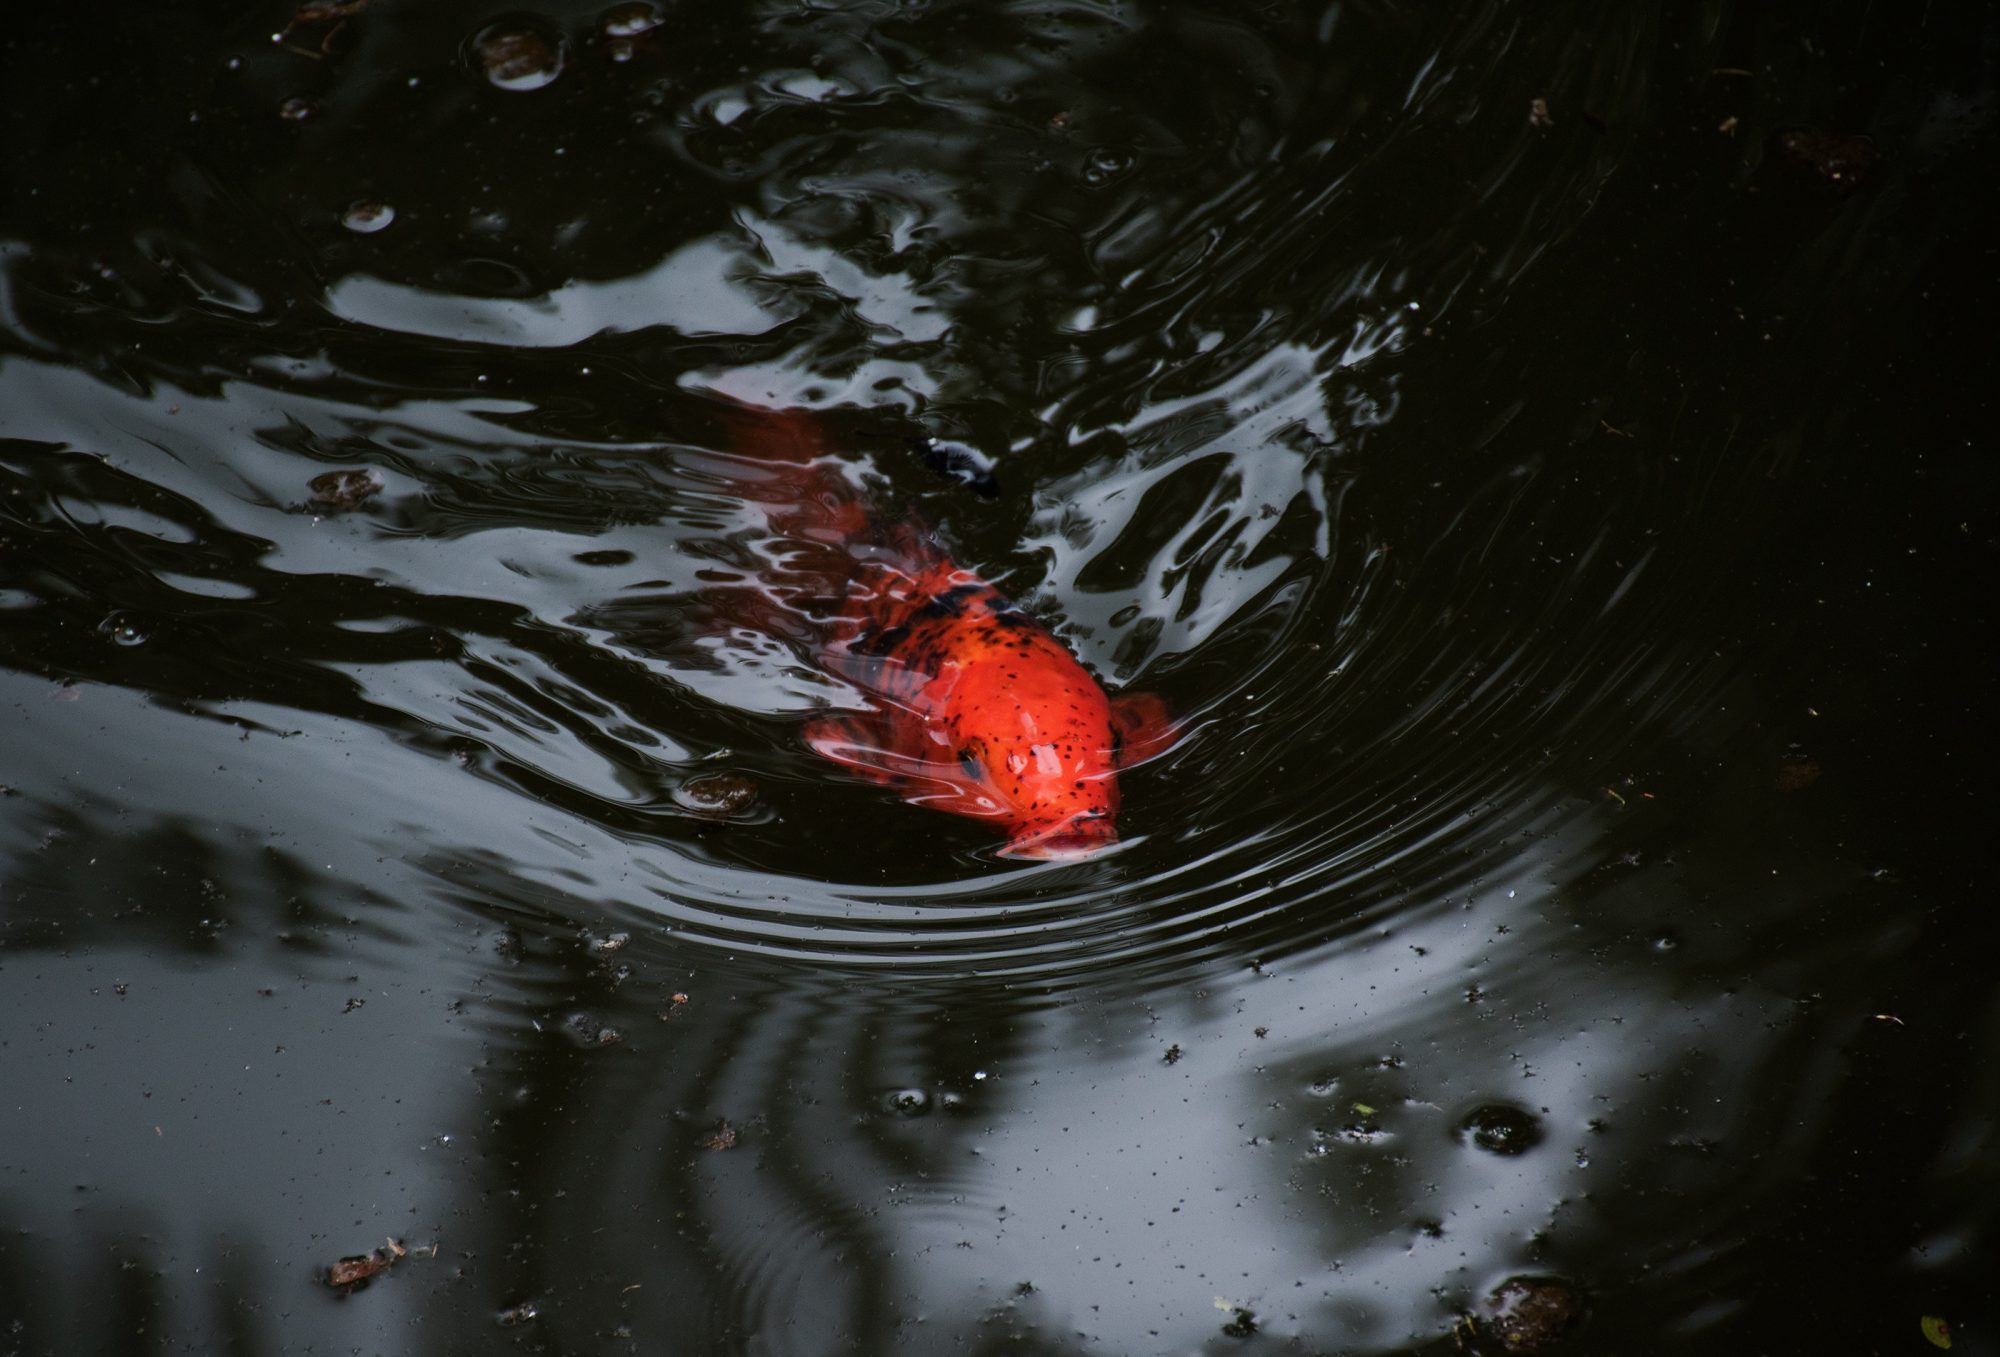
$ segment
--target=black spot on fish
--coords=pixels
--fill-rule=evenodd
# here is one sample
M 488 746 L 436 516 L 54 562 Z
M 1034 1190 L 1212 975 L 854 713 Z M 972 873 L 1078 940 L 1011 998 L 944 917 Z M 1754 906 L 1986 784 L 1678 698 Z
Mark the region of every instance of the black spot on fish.
M 876 657 L 886 656 L 904 643 L 908 636 L 909 627 L 899 625 L 872 631 L 857 639 L 850 648 L 858 653 Z

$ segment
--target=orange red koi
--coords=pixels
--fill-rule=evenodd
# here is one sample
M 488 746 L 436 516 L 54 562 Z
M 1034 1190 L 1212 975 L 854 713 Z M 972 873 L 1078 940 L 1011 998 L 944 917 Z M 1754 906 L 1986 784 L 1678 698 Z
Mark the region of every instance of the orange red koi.
M 806 741 L 816 753 L 894 791 L 913 804 L 990 822 L 1005 835 L 1004 855 L 1040 859 L 1081 857 L 1117 841 L 1118 771 L 1170 745 L 1176 734 L 1163 701 L 1144 693 L 1111 697 L 1056 636 L 912 525 L 883 523 L 862 501 L 840 463 L 827 455 L 818 425 L 808 415 L 738 407 L 727 415 L 732 438 L 758 474 L 741 492 L 764 505 L 770 527 L 793 547 L 772 591 L 798 615 L 812 618 L 811 641 L 821 665 L 866 695 L 871 711 L 816 718 L 806 729 Z

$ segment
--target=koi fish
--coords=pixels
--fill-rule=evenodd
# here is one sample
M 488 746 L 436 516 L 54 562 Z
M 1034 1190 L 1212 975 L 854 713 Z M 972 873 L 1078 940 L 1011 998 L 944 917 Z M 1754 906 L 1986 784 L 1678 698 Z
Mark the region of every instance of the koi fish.
M 739 492 L 764 505 L 768 524 L 788 548 L 766 587 L 805 627 L 817 661 L 868 698 L 870 711 L 814 718 L 804 736 L 812 751 L 920 806 L 990 822 L 1007 836 L 1002 855 L 1036 859 L 1080 858 L 1117 841 L 1118 771 L 1164 751 L 1177 734 L 1164 702 L 1151 694 L 1110 695 L 1057 637 L 912 524 L 886 522 L 859 496 L 847 467 L 827 454 L 818 425 L 804 414 L 732 406 L 724 416 L 733 440 L 754 474 L 739 481 Z

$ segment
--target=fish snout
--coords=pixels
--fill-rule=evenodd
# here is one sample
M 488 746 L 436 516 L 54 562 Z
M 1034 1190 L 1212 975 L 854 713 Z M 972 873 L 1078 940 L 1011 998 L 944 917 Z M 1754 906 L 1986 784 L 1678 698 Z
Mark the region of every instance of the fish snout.
M 1045 861 L 1073 861 L 1087 857 L 1118 841 L 1115 824 L 1110 814 L 1078 815 L 1055 826 L 1016 833 L 1000 851 L 1003 857 Z

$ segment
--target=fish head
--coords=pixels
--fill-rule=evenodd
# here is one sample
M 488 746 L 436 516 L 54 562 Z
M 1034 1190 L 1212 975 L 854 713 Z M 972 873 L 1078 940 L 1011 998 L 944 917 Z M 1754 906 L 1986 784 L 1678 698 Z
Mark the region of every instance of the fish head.
M 952 746 L 966 784 L 1009 827 L 1005 856 L 1045 860 L 1068 859 L 1087 855 L 1117 841 L 1117 737 L 1108 700 L 1094 679 L 1072 661 L 1048 674 L 1009 670 L 1004 677 L 972 676 L 958 685 L 949 726 Z

